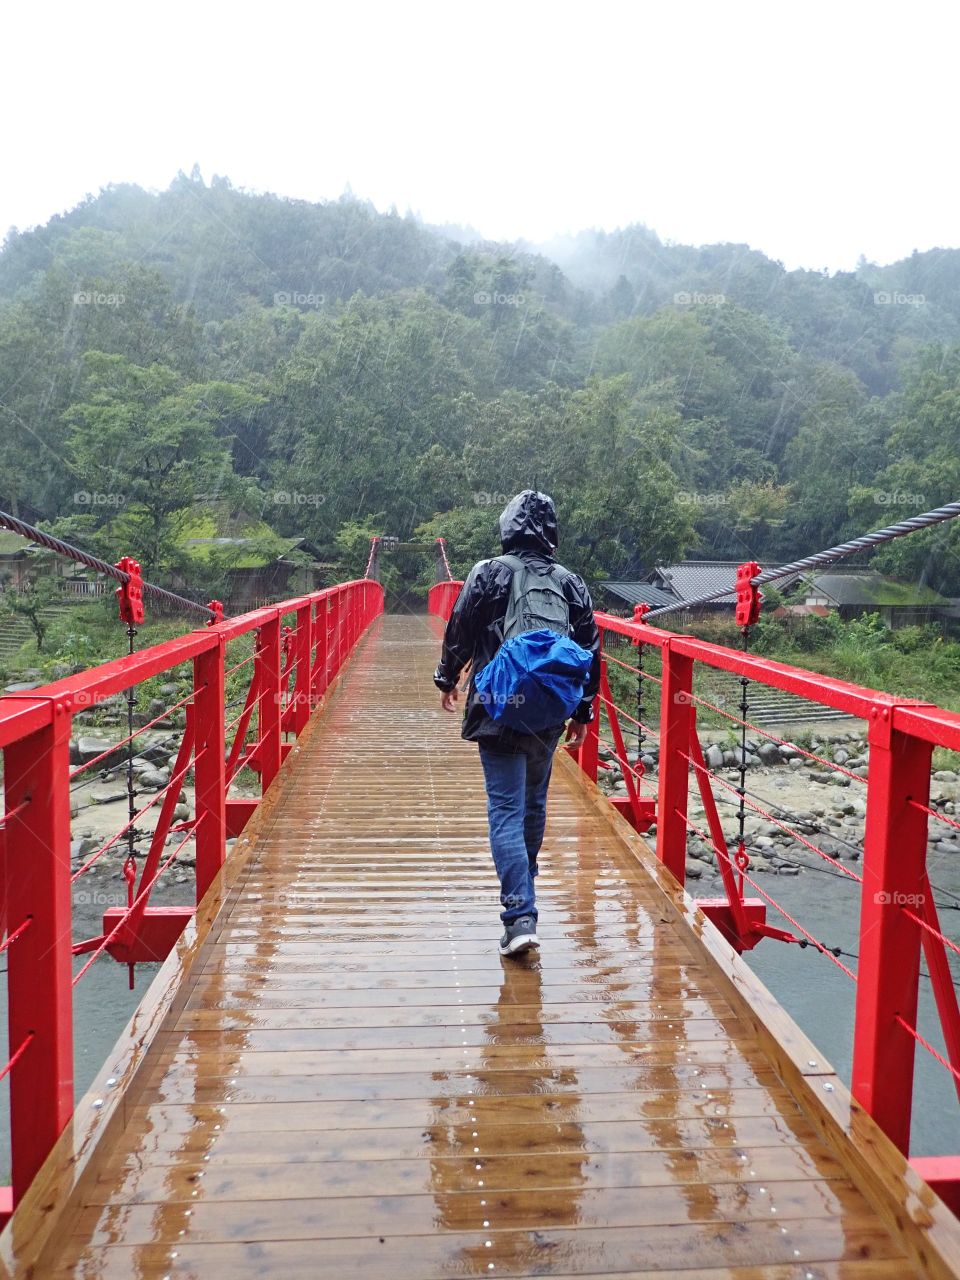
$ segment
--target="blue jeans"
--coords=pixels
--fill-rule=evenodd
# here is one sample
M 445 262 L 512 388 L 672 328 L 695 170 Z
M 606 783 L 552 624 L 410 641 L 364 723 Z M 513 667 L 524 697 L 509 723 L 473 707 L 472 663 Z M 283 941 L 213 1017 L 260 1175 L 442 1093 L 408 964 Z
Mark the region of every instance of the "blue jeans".
M 559 732 L 552 740 L 531 736 L 529 749 L 512 753 L 497 752 L 480 744 L 479 752 L 485 779 L 491 849 L 501 888 L 502 920 L 506 925 L 525 914 L 537 918 L 534 883 L 537 872 L 537 858 L 542 842 L 546 819 L 546 798 Z

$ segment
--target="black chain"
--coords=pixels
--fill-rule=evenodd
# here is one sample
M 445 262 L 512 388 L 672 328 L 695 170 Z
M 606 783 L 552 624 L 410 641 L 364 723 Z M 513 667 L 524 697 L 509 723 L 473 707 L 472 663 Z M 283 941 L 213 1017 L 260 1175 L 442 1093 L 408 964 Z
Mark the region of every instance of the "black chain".
M 745 831 L 746 759 L 747 749 L 746 742 L 747 724 L 749 679 L 742 675 L 739 682 L 741 687 L 741 699 L 739 705 L 741 716 L 741 735 L 739 765 L 739 784 L 736 789 L 738 796 L 738 854 L 743 855 L 745 851 Z M 748 653 L 750 625 L 742 627 L 742 651 Z
M 132 824 L 136 813 L 133 764 L 134 758 L 134 713 L 136 702 L 136 686 L 132 685 L 127 691 L 127 721 L 128 735 L 126 769 L 129 829 L 127 833 L 128 857 L 133 859 L 135 855 L 135 847 L 136 833 Z M 134 642 L 138 630 L 131 624 L 127 626 L 128 646 L 128 654 L 132 656 L 135 650 Z
M 638 641 L 637 648 L 637 692 L 636 696 L 637 716 L 637 737 L 638 771 L 639 773 L 640 758 L 643 753 L 644 730 L 643 726 L 644 714 L 643 688 L 644 684 L 643 669 L 643 661 L 644 645 Z
M 127 855 L 125 874 L 128 886 L 128 906 L 132 905 L 133 889 L 136 873 L 136 843 L 140 836 L 134 825 L 134 820 L 136 813 L 136 794 L 134 786 L 134 711 L 136 703 L 136 685 L 131 685 L 127 691 L 127 719 L 128 735 L 126 769 L 128 808 Z M 133 656 L 135 649 L 136 628 L 132 623 L 127 625 L 128 653 Z M 134 965 L 130 962 L 128 969 L 130 990 L 134 988 Z

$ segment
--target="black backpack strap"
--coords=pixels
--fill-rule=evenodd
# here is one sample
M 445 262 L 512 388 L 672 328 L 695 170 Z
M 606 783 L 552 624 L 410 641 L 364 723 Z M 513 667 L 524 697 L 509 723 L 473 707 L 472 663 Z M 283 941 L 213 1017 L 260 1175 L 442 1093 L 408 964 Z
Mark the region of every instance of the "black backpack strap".
M 495 558 L 497 562 L 504 564 L 515 572 L 524 567 L 524 563 L 521 558 L 511 553 L 505 553 Z
M 521 558 L 511 553 L 504 553 L 494 558 L 494 562 L 503 564 L 510 569 L 513 574 L 525 567 Z M 504 617 L 494 622 L 492 627 L 501 645 L 504 640 L 504 623 L 507 615 L 505 610 Z M 509 594 L 508 592 L 507 609 L 509 606 Z

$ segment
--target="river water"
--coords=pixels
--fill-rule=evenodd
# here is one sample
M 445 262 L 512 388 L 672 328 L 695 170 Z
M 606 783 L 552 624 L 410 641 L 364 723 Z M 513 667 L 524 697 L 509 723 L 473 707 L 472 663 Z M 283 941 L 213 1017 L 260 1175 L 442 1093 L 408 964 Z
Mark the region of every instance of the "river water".
M 135 989 L 129 990 L 127 969 L 106 955 L 101 955 L 91 966 L 74 988 L 74 1049 L 75 1095 L 78 1105 L 159 969 L 160 964 L 140 964 L 135 967 Z M 101 935 L 103 909 L 127 902 L 125 884 L 119 874 L 99 876 L 96 889 L 78 894 L 73 908 L 73 935 L 75 941 Z M 0 1182 L 9 1184 L 9 1091 L 6 1081 L 0 1095 Z M 192 901 L 191 883 L 165 884 L 160 880 L 151 895 L 152 906 L 173 905 Z M 2 1031 L 2 1059 L 8 1060 L 6 981 L 0 983 L 0 1027 Z M 75 975 L 90 957 L 83 956 L 74 958 L 73 966 Z

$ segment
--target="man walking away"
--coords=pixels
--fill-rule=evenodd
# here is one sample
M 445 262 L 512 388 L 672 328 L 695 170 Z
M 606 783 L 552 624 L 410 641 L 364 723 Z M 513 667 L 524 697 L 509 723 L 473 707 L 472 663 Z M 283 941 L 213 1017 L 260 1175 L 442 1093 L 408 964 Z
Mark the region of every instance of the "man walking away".
M 558 537 L 555 507 L 550 496 L 528 488 L 513 498 L 500 516 L 499 527 L 504 556 L 478 562 L 465 581 L 445 629 L 441 657 L 434 676 L 444 711 L 455 712 L 458 678 L 468 663 L 472 664 L 461 737 L 478 743 L 486 788 L 491 849 L 500 884 L 504 933 L 500 943 L 500 954 L 514 955 L 539 945 L 534 879 L 546 821 L 546 798 L 555 750 L 563 732 L 565 715 L 556 723 L 530 731 L 503 723 L 487 695 L 475 688 L 477 677 L 504 644 L 504 625 L 509 609 L 511 630 L 529 630 L 529 625 L 516 624 L 518 609 L 517 585 L 531 598 L 548 601 L 539 607 L 547 613 L 556 599 L 571 640 L 589 653 L 581 656 L 589 668 L 580 698 L 570 717 L 565 740 L 573 747 L 584 741 L 600 676 L 600 642 L 589 591 L 581 578 L 555 562 Z M 522 708 L 512 721 L 522 723 Z M 550 623 L 561 635 L 564 626 Z

